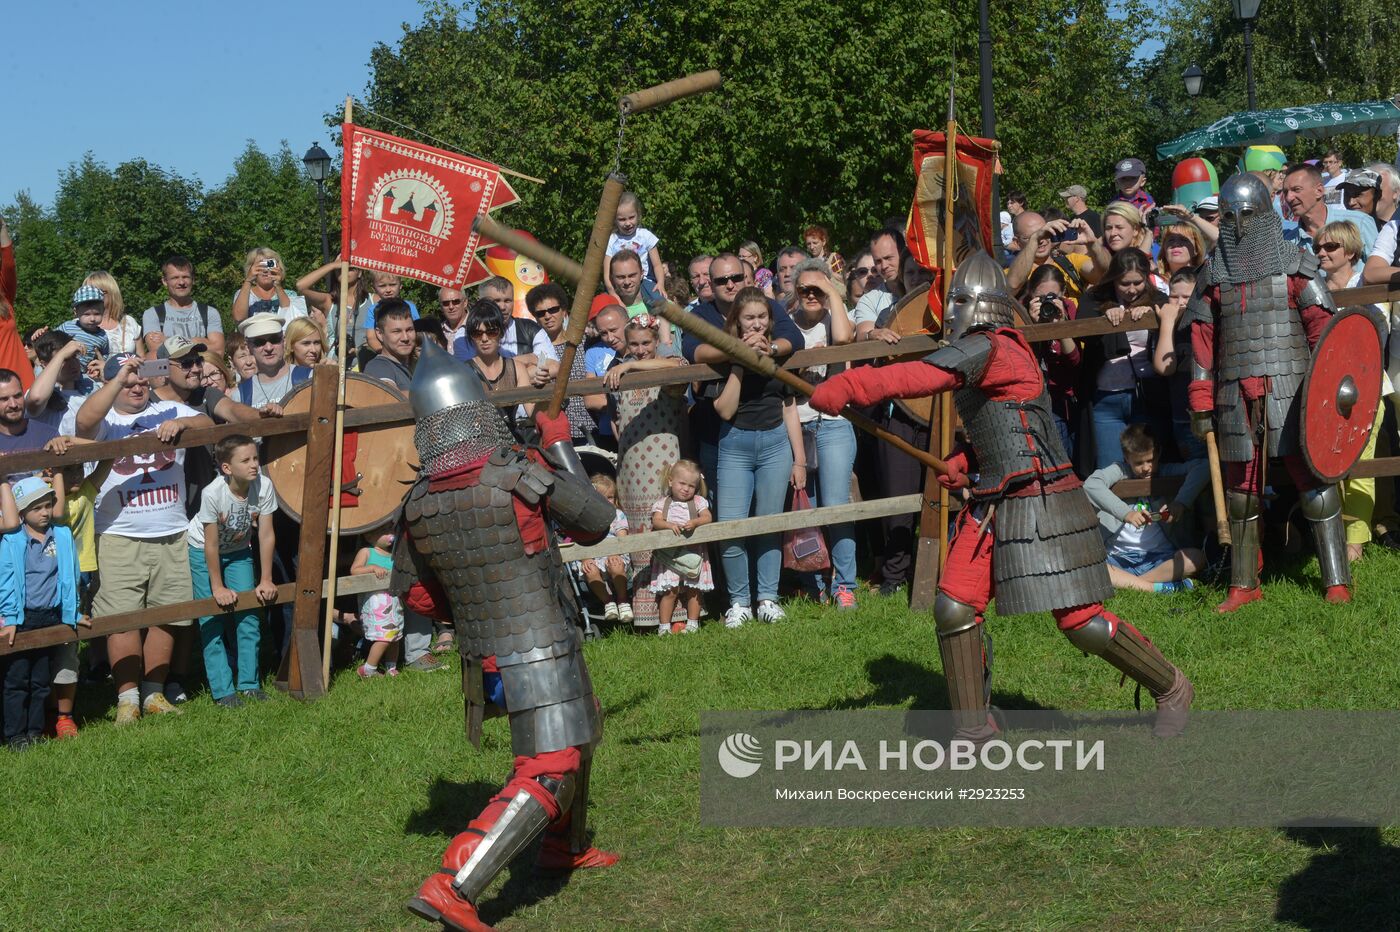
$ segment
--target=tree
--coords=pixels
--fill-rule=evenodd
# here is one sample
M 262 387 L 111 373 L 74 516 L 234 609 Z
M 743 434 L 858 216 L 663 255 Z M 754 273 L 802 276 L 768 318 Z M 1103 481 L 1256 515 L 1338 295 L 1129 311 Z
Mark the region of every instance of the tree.
M 394 49 L 382 44 L 372 52 L 368 109 L 459 149 L 548 180 L 544 187 L 513 181 L 523 199 L 502 216 L 570 254 L 581 257 L 602 181 L 617 151 L 617 97 L 626 92 L 712 67 L 723 72 L 724 89 L 630 118 L 623 141 L 620 165 L 644 203 L 644 222 L 661 235 L 663 255 L 682 261 L 691 253 L 729 248 L 752 236 L 770 251 L 797 240 L 802 226 L 816 220 L 832 227 L 843 249 L 857 244 L 887 217 L 906 214 L 912 194 L 911 131 L 944 125 L 951 59 L 956 51 L 959 116 L 968 130 L 977 128 L 976 10 L 966 3 L 956 12 L 914 0 L 851 2 L 821 12 L 798 0 L 617 4 L 585 0 L 562 6 L 537 0 L 489 0 L 469 7 L 434 2 Z M 1033 0 L 996 11 L 998 114 L 1010 179 L 1042 198 L 1136 150 L 1142 124 L 1127 88 L 1133 30 L 1098 0 Z M 406 132 L 363 113 L 361 123 L 393 132 Z M 1112 93 L 1078 91 L 1111 80 Z M 1072 131 L 1074 146 L 1050 141 Z

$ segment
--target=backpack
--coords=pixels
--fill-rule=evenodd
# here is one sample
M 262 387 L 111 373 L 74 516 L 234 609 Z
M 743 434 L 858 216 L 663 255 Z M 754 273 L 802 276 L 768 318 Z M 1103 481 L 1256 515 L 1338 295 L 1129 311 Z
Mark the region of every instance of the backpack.
M 253 387 L 256 376 L 241 380 L 236 387 L 239 402 L 252 407 L 253 401 Z M 311 379 L 313 374 L 311 368 L 303 366 L 294 365 L 291 369 L 291 384 L 293 388 Z
M 157 314 L 159 328 L 163 334 L 166 320 L 166 302 L 162 301 L 151 309 Z M 208 314 L 211 309 L 209 305 L 196 301 L 195 305 L 200 316 L 201 321 L 207 321 Z

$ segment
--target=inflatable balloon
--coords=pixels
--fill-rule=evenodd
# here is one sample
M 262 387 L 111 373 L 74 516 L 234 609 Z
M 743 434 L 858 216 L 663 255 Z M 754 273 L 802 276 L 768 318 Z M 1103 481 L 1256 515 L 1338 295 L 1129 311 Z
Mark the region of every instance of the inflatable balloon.
M 484 263 L 491 275 L 503 277 L 512 283 L 514 294 L 513 316 L 525 318 L 530 317 L 525 300 L 526 293 L 532 288 L 549 280 L 545 270 L 537 261 L 518 254 L 513 250 L 498 244 L 487 249 L 484 255 Z M 532 235 L 523 230 L 515 230 L 519 234 L 535 240 Z
M 1219 193 L 1219 183 L 1216 171 L 1211 163 L 1199 157 L 1194 157 L 1181 161 L 1175 168 L 1172 175 L 1173 195 L 1173 203 L 1183 206 L 1192 211 L 1199 202 L 1205 198 Z
M 1275 145 L 1257 145 L 1246 147 L 1238 165 L 1238 170 L 1242 172 L 1249 171 L 1276 171 L 1282 169 L 1286 162 L 1286 157 L 1282 149 Z

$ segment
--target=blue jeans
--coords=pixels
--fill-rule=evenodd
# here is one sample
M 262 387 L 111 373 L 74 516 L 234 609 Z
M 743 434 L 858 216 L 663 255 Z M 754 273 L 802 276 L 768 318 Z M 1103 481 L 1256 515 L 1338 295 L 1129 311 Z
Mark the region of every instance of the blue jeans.
M 815 435 L 816 463 L 815 478 L 810 468 L 807 489 L 814 507 L 842 505 L 850 501 L 850 484 L 857 448 L 855 432 L 850 422 L 844 419 L 819 418 L 803 426 L 804 430 Z M 845 522 L 825 527 L 825 535 L 831 555 L 832 567 L 832 594 L 839 586 L 854 591 L 856 580 L 856 553 L 853 522 Z M 822 586 L 822 577 L 818 572 L 815 576 L 815 586 L 819 591 Z
M 767 430 L 743 430 L 726 423 L 721 427 L 718 448 L 717 516 L 720 521 L 782 513 L 793 465 L 793 454 L 784 423 Z M 757 601 L 777 599 L 782 560 L 779 534 L 771 533 L 726 542 L 721 553 L 731 604 L 751 607 L 750 560 L 756 563 Z
M 1112 391 L 1096 391 L 1093 396 L 1092 425 L 1096 451 L 1096 470 L 1111 465 L 1122 460 L 1121 434 L 1130 424 L 1147 423 L 1160 451 L 1174 434 L 1169 399 L 1163 379 L 1145 379 L 1138 390 Z M 1145 395 L 1151 400 L 1147 403 L 1142 400 Z
M 251 690 L 259 688 L 258 655 L 260 640 L 260 609 L 251 609 L 214 616 L 199 617 L 198 624 L 205 667 L 212 698 L 217 700 L 234 694 L 234 675 L 229 659 L 231 646 L 236 655 L 237 690 Z M 226 554 L 220 553 L 220 567 L 224 587 L 237 592 L 251 591 L 255 585 L 253 561 L 251 547 Z M 194 599 L 211 598 L 212 592 L 204 549 L 189 546 L 189 557 Z

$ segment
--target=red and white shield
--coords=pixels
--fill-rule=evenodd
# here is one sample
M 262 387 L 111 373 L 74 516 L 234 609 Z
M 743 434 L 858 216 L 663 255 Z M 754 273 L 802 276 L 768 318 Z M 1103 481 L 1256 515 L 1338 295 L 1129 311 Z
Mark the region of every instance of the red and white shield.
M 1315 348 L 1302 389 L 1301 444 L 1305 461 L 1314 474 L 1326 482 L 1334 482 L 1344 478 L 1357 461 L 1369 440 L 1380 401 L 1384 366 L 1384 340 L 1373 310 L 1351 306 L 1337 313 L 1324 329 Z

